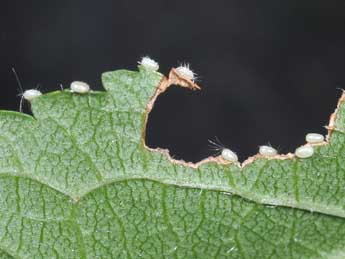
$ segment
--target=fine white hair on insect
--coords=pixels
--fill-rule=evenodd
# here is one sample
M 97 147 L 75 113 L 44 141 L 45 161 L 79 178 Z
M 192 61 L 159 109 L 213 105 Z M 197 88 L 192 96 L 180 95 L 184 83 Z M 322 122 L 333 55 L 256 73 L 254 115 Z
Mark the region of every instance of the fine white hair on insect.
M 23 110 L 23 103 L 24 99 L 30 102 L 36 98 L 42 95 L 42 94 L 39 90 L 35 89 L 23 90 L 23 87 L 18 75 L 13 66 L 12 68 L 12 72 L 13 72 L 16 79 L 17 83 L 19 87 L 20 94 L 18 95 L 21 97 L 19 107 L 19 111 L 22 112 Z
M 179 76 L 182 76 L 180 77 L 193 81 L 197 80 L 196 79 L 196 74 L 190 69 L 190 65 L 188 64 L 181 64 L 179 67 L 175 68 L 175 70 Z
M 154 60 L 147 56 L 145 56 L 141 59 L 142 60 L 137 63 L 141 65 L 146 69 L 152 71 L 157 71 L 159 68 L 159 64 Z
M 72 92 L 80 94 L 84 94 L 89 92 L 90 91 L 90 87 L 87 83 L 80 81 L 73 81 L 70 86 Z
M 215 140 L 214 141 L 210 139 L 208 139 L 210 149 L 214 150 L 218 156 L 219 155 L 220 155 L 222 151 L 222 150 L 226 148 L 224 144 L 222 144 L 222 143 L 217 136 L 215 136 Z
M 272 157 L 278 154 L 277 150 L 269 145 L 264 145 L 259 147 L 259 153 L 264 156 L 268 157 Z

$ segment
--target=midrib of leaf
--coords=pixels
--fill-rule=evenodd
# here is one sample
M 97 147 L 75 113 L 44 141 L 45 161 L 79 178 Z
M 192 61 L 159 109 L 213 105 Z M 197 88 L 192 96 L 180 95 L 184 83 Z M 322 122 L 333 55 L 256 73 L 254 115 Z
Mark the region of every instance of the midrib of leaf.
M 82 198 L 79 202 L 75 203 L 70 203 L 70 206 L 72 206 L 72 214 L 68 217 L 71 222 L 74 229 L 75 229 L 74 233 L 77 233 L 78 246 L 80 249 L 80 258 L 90 258 L 85 256 L 86 253 L 83 249 L 83 239 L 85 234 L 82 234 L 82 231 L 88 233 L 85 229 L 85 225 L 81 222 L 76 223 L 74 219 L 89 213 L 85 212 L 84 209 L 90 207 L 85 205 L 85 202 L 88 202 L 90 194 L 92 196 L 96 194 L 107 193 L 106 189 L 107 190 L 115 190 L 114 187 L 116 186 L 127 185 L 132 182 L 135 184 L 140 181 L 142 185 L 148 180 L 133 180 L 129 181 L 125 180 L 117 183 L 110 184 L 92 192 Z M 241 224 L 245 222 L 249 217 L 254 218 L 257 216 L 255 214 L 257 210 L 262 210 L 264 205 L 255 205 L 242 216 L 240 221 L 238 224 L 238 228 L 240 228 Z M 104 198 L 94 198 L 105 204 L 106 207 L 110 208 L 113 206 L 109 204 L 110 201 L 114 202 L 114 199 L 105 194 Z M 167 188 L 171 189 L 171 185 L 166 185 L 165 187 L 159 188 L 163 189 L 162 196 L 162 201 L 165 201 L 161 204 L 167 204 L 164 202 L 167 202 L 165 189 Z M 218 192 L 219 191 L 215 192 L 221 197 L 225 197 L 229 194 Z M 205 197 L 200 204 L 201 211 L 205 209 L 203 205 Z M 166 206 L 163 206 L 164 210 L 171 212 L 171 210 L 167 209 Z M 267 242 L 267 238 L 263 238 L 263 242 Z M 200 192 L 200 189 L 195 189 L 195 192 Z M 160 183 L 155 183 L 155 185 L 163 185 Z M 251 228 L 246 230 L 252 232 Z M 329 258 L 324 256 L 319 257 L 322 258 Z M 258 233 L 253 232 L 254 235 L 257 235 Z M 309 246 L 305 245 L 303 246 L 306 248 Z M 41 220 L 37 218 L 33 220 Z M 223 209 L 227 210 L 225 206 Z M 200 198 L 204 197 L 203 194 Z M 140 190 L 135 188 L 134 190 Z M 125 251 L 131 251 L 129 249 Z M 144 202 L 142 205 L 145 206 Z M 343 223 L 344 227 L 345 232 L 345 226 Z M 151 189 L 151 187 L 147 187 L 150 189 Z M 315 218 L 317 215 L 315 213 Z M 177 223 L 175 221 L 174 225 Z M 77 230 L 80 228 L 81 230 Z M 222 206 L 219 207 L 222 208 Z M 202 224 L 202 222 L 199 223 Z
M 88 258 L 86 252 L 84 238 L 82 232 L 81 227 L 76 220 L 76 218 L 78 215 L 78 213 L 76 211 L 75 205 L 72 210 L 72 212 L 70 220 L 75 230 L 79 253 L 80 259 L 86 259 Z
M 228 172 L 228 178 L 224 178 L 215 185 L 207 181 L 201 183 L 188 182 L 188 179 L 180 178 L 178 182 L 174 179 L 168 178 L 169 179 L 163 178 L 168 175 L 146 174 L 149 172 L 143 172 L 144 176 L 134 175 L 127 175 L 123 177 L 116 177 L 106 180 L 102 179 L 90 189 L 86 189 L 77 194 L 70 193 L 58 187 L 49 184 L 49 179 L 42 179 L 38 177 L 32 177 L 36 173 L 26 173 L 10 172 L 6 171 L 4 175 L 9 176 L 14 175 L 28 178 L 49 186 L 74 200 L 78 200 L 87 194 L 94 191 L 103 186 L 122 181 L 130 180 L 145 179 L 178 186 L 185 187 L 194 188 L 224 192 L 226 192 L 238 195 L 247 199 L 255 201 L 259 203 L 277 206 L 284 206 L 297 208 L 315 212 L 320 212 L 325 214 L 343 217 L 345 216 L 344 208 L 340 208 L 337 206 L 324 205 L 319 203 L 304 201 L 303 199 L 299 201 L 296 199 L 289 197 L 283 200 L 280 198 L 275 199 L 268 195 L 266 196 L 259 196 L 255 193 L 251 191 L 244 191 L 242 187 L 234 184 L 229 184 L 234 182 L 231 174 L 237 170 L 242 171 L 234 166 L 232 167 L 233 171 L 228 171 L 226 167 L 220 166 L 223 167 L 224 177 L 226 177 Z M 202 165 L 199 169 L 187 168 L 185 175 L 193 173 L 195 174 L 194 171 L 202 171 Z M 164 155 L 158 163 L 163 163 L 165 159 Z M 92 166 L 95 167 L 93 161 L 88 158 L 92 163 Z M 100 179 L 99 174 L 95 169 L 98 176 L 97 178 Z M 263 167 L 259 172 L 264 171 Z M 294 186 L 294 190 L 297 190 L 296 186 Z M 87 154 L 88 153 L 82 150 L 82 152 Z M 177 167 L 182 167 L 178 165 L 174 165 Z M 295 172 L 293 177 L 296 177 Z M 82 149 L 79 146 L 78 149 Z

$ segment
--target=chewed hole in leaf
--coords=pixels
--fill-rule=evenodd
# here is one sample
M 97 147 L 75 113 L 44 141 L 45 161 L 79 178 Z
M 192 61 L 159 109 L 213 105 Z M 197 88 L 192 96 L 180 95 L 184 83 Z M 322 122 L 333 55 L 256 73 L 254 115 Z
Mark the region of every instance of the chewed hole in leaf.
M 301 97 L 294 103 L 284 99 L 281 106 L 277 106 L 277 100 L 273 100 L 245 98 L 245 92 L 239 96 L 234 95 L 214 93 L 208 86 L 199 91 L 191 91 L 172 84 L 168 90 L 158 97 L 154 107 L 149 116 L 146 133 L 146 144 L 152 148 L 160 148 L 169 149 L 171 157 L 189 162 L 197 162 L 209 156 L 215 156 L 220 154 L 209 147 L 208 140 L 218 137 L 224 146 L 234 151 L 242 161 L 258 153 L 260 146 L 265 145 L 275 147 L 279 154 L 292 153 L 299 146 L 305 144 L 305 135 L 309 132 L 318 132 L 325 136 L 327 132 L 324 127 L 328 124 L 330 114 L 333 112 L 334 106 L 318 108 L 314 113 L 315 108 L 309 105 L 310 101 L 306 95 L 305 108 Z M 333 103 L 337 102 L 335 97 Z M 336 96 L 336 89 L 333 94 Z
M 200 104 L 208 100 L 202 91 L 193 91 L 172 84 L 169 89 L 158 97 L 152 110 L 149 115 L 146 131 L 146 144 L 153 149 L 159 147 L 169 149 L 171 156 L 176 159 L 182 159 L 186 161 L 196 162 L 209 155 L 208 144 L 207 139 L 213 134 L 209 134 L 202 128 L 206 127 L 203 113 L 207 111 L 200 111 Z

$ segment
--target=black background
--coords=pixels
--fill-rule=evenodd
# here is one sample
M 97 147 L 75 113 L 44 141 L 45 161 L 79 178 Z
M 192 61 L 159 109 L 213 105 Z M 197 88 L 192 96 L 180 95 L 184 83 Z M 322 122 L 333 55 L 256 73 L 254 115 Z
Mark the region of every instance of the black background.
M 214 153 L 208 146 L 207 140 L 218 136 L 223 143 L 239 154 L 241 160 L 256 153 L 258 145 L 270 143 L 282 152 L 294 151 L 296 147 L 304 143 L 304 135 L 308 132 L 327 133 L 324 129 L 341 93 L 337 88 L 345 88 L 345 0 L 290 0 L 249 1 L 239 0 L 213 1 L 136 1 L 129 0 L 114 1 L 14 1 L 2 2 L 0 39 L 1 45 L 0 68 L 0 109 L 19 110 L 18 86 L 11 71 L 11 66 L 16 69 L 25 89 L 40 87 L 41 91 L 46 92 L 59 89 L 60 82 L 67 88 L 72 80 L 86 81 L 95 89 L 101 89 L 100 76 L 102 72 L 123 68 L 135 70 L 140 57 L 147 55 L 160 62 L 160 71 L 167 75 L 170 68 L 182 62 L 188 62 L 199 77 L 198 84 L 203 87 L 202 91 L 196 92 L 174 87 L 159 98 L 149 119 L 147 142 L 149 146 L 168 148 L 175 157 L 190 161 L 197 161 Z

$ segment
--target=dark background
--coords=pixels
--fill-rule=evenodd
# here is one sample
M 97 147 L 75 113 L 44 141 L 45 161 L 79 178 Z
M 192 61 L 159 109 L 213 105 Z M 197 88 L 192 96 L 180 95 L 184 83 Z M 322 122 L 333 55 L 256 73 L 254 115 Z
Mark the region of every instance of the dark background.
M 197 161 L 214 153 L 208 146 L 207 140 L 218 136 L 223 143 L 239 154 L 241 160 L 256 153 L 258 145 L 270 143 L 282 152 L 294 151 L 296 147 L 304 143 L 304 135 L 309 132 L 327 133 L 324 129 L 341 93 L 337 88 L 345 88 L 345 0 L 280 0 L 258 1 L 231 0 L 217 1 L 135 1 L 129 0 L 112 1 L 9 1 L 1 3 L 0 60 L 0 109 L 19 110 L 18 86 L 10 68 L 15 67 L 25 88 L 34 88 L 39 85 L 41 91 L 46 92 L 59 89 L 60 82 L 67 88 L 72 80 L 86 81 L 95 89 L 101 89 L 100 76 L 102 72 L 123 68 L 134 70 L 140 57 L 148 55 L 160 63 L 160 71 L 167 75 L 170 68 L 187 61 L 199 76 L 199 85 L 203 86 L 203 91 L 195 92 L 175 87 L 170 89 L 159 98 L 149 119 L 147 139 L 148 146 L 168 148 L 175 157 L 190 161 Z

